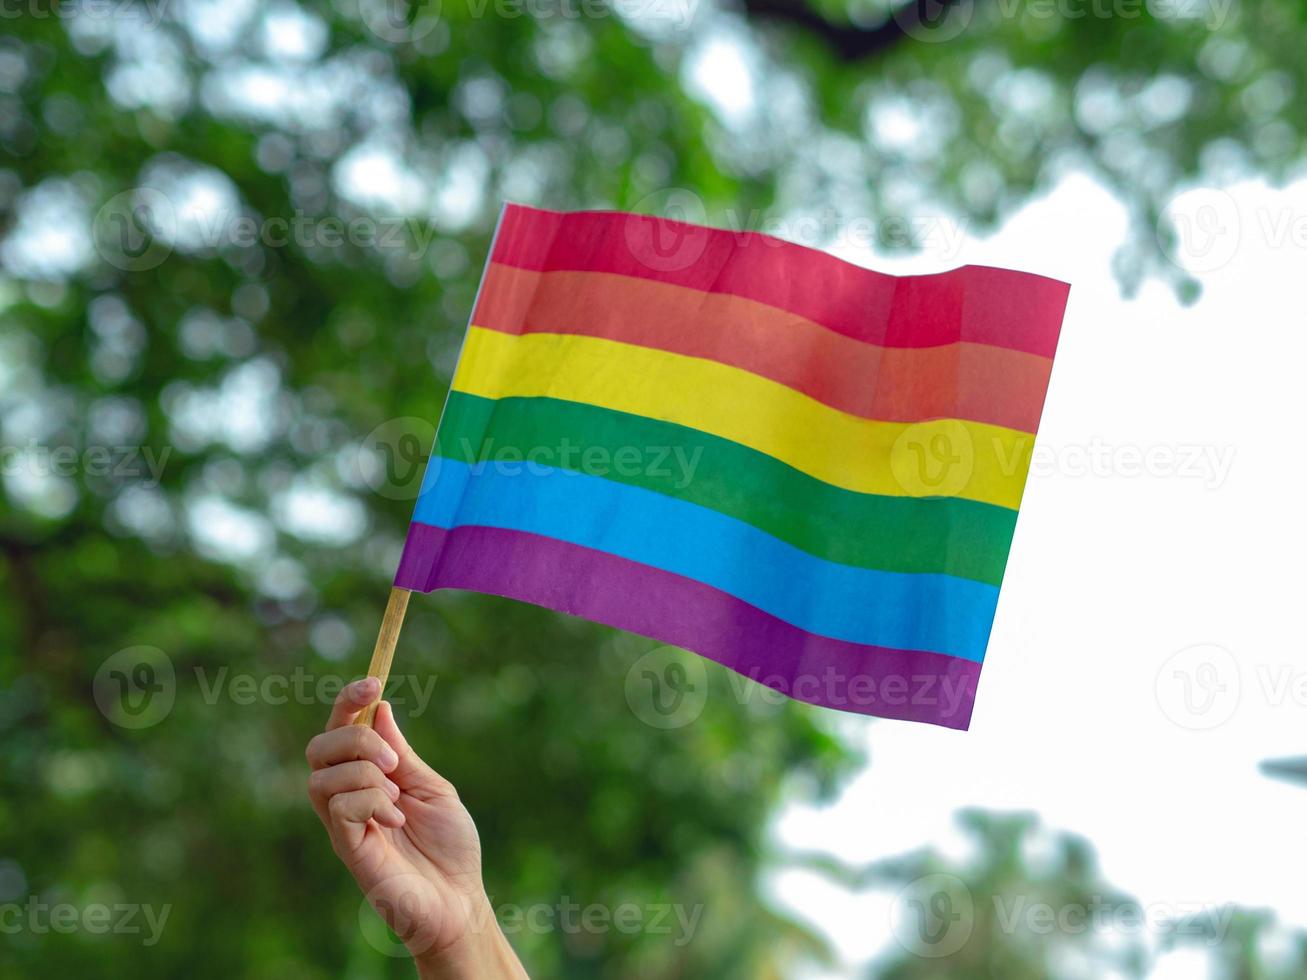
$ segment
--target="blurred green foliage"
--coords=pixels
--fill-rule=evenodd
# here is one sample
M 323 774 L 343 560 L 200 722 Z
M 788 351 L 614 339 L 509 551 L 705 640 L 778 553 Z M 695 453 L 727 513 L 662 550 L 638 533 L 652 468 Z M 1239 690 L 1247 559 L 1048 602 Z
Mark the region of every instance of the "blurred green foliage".
M 1146 977 L 1163 957 L 1181 951 L 1195 954 L 1184 963 L 1191 974 L 1229 980 L 1286 980 L 1307 975 L 1307 936 L 1277 926 L 1272 913 L 1224 906 L 1196 910 L 1182 902 L 1145 905 L 1102 879 L 1091 844 L 1079 836 L 1049 833 L 1032 814 L 996 815 L 967 810 L 958 815 L 972 852 L 966 860 L 951 860 L 930 849 L 854 871 L 845 868 L 834 871 L 852 887 L 899 887 L 901 913 L 894 930 L 903 949 L 878 961 L 869 976 L 882 980 L 924 980 L 943 976 L 1039 980 L 1049 978 Z M 1167 975 L 1183 975 L 1173 966 Z
M 327 714 L 316 693 L 282 701 L 281 686 L 247 698 L 243 681 L 350 678 L 363 671 L 416 491 L 414 458 L 387 459 L 438 414 L 500 200 L 663 211 L 685 187 L 708 218 L 834 210 L 888 221 L 936 204 L 971 222 L 993 222 L 1074 165 L 1088 167 L 1132 205 L 1143 230 L 1123 247 L 1123 278 L 1162 272 L 1183 285 L 1155 231 L 1166 196 L 1182 181 L 1244 169 L 1284 178 L 1301 159 L 1303 10 L 1287 1 L 1230 10 L 1217 30 L 1195 19 L 1038 17 L 1021 7 L 976 3 L 955 40 L 915 39 L 881 8 L 750 6 L 752 21 L 705 6 L 576 5 L 423 4 L 396 22 L 394 3 L 256 7 L 199 0 L 50 6 L 6 5 L 0 60 L 0 385 L 6 474 L 0 509 L 0 902 L 168 907 L 160 938 L 24 927 L 0 939 L 0 970 L 7 976 L 373 977 L 410 975 L 407 961 L 390 957 L 304 800 L 302 747 Z M 694 941 L 678 945 L 663 934 L 550 930 L 513 935 L 535 976 L 769 978 L 826 953 L 821 939 L 773 908 L 758 883 L 775 861 L 766 822 L 783 797 L 827 797 L 859 761 L 830 716 L 797 704 L 742 703 L 724 672 L 708 664 L 709 697 L 694 723 L 664 730 L 648 725 L 626 700 L 627 672 L 652 643 L 487 596 L 436 594 L 411 604 L 395 670 L 412 684 L 436 683 L 429 704 L 401 709 L 414 744 L 459 787 L 483 832 L 490 894 L 505 902 L 703 906 Z M 102 707 L 110 656 L 143 644 L 173 670 L 175 702 L 147 728 Z M 697 98 L 693 67 L 706 36 L 739 37 L 756 62 L 753 108 L 736 117 Z M 1001 944 L 951 975 L 1047 975 L 1052 959 Z M 980 889 L 1020 868 L 1012 831 L 996 824 Z M 924 124 L 907 143 L 882 121 L 896 112 Z M 907 959 L 886 976 L 942 976 L 929 961 Z M 1068 865 L 1040 886 L 1080 888 Z M 403 479 L 381 479 L 386 463 L 408 466 Z M 860 54 L 863 33 L 885 42 Z
M 0 835 L 5 901 L 171 907 L 160 940 L 41 929 L 37 919 L 0 943 L 3 975 L 300 977 L 411 975 L 411 964 L 379 953 L 360 924 L 361 899 L 304 801 L 303 745 L 326 718 L 315 691 L 280 705 L 284 687 L 246 703 L 237 676 L 323 679 L 363 673 L 421 471 L 406 458 L 408 482 L 374 492 L 359 466 L 366 434 L 392 419 L 435 420 L 488 245 L 497 192 L 477 191 L 474 211 L 413 222 L 397 245 L 322 244 L 315 231 L 285 244 L 177 246 L 161 261 L 129 247 L 64 276 L 38 268 L 40 248 L 5 254 L 3 360 L 6 446 L 34 452 L 13 463 L 0 529 L 3 770 Z M 386 140 L 414 165 L 494 157 L 498 169 L 517 165 L 536 195 L 561 206 L 630 200 L 640 170 L 736 199 L 744 183 L 716 175 L 703 137 L 705 110 L 677 90 L 653 51 L 609 17 L 555 38 L 528 19 L 443 17 L 431 39 L 442 51 L 387 44 L 352 16 L 319 10 L 327 35 L 315 59 L 282 66 L 301 83 L 316 65 L 322 90 L 269 125 L 213 110 L 221 71 L 268 63 L 253 32 L 215 55 L 188 33 L 184 19 L 218 13 L 164 8 L 178 17 L 134 32 L 73 19 L 31 17 L 5 23 L 4 228 L 22 243 L 22 195 L 53 182 L 93 209 L 156 178 L 181 212 L 189 178 L 231 195 L 242 215 L 310 219 L 371 213 L 338 190 L 338 160 L 361 139 Z M 703 906 L 694 942 L 676 944 L 659 932 L 524 931 L 512 937 L 537 976 L 762 976 L 819 942 L 757 895 L 766 818 L 787 785 L 827 793 L 855 759 L 814 711 L 738 706 L 717 669 L 703 715 L 692 725 L 662 732 L 643 723 L 624 697 L 626 671 L 652 643 L 490 597 L 439 594 L 411 604 L 395 672 L 435 692 L 407 726 L 415 745 L 461 789 L 484 835 L 487 887 L 497 903 Z M 94 701 L 96 671 L 114 652 L 140 644 L 163 651 L 175 674 L 175 705 L 156 723 L 136 731 L 111 722 Z M 166 459 L 159 487 L 116 449 L 130 443 Z M 288 499 L 327 506 L 327 530 L 281 514 Z M 479 78 L 508 103 L 489 120 L 475 116 Z M 77 455 L 71 476 L 41 452 L 63 446 Z M 124 64 L 156 71 L 125 97 Z M 104 474 L 82 454 L 98 445 L 115 452 Z M 84 236 L 86 220 L 71 204 L 62 218 Z

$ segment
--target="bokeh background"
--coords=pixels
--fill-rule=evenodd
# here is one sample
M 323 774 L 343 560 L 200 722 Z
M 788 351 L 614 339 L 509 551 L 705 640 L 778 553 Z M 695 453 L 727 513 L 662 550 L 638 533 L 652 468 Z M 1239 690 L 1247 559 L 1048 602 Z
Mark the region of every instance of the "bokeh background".
M 413 972 L 336 860 L 304 798 L 302 751 L 340 683 L 363 673 L 501 201 L 557 208 L 614 207 L 772 233 L 886 268 L 946 269 L 966 258 L 964 242 L 1022 240 L 1025 266 L 1077 282 L 1077 352 L 1126 322 L 1166 373 L 1113 375 L 1113 357 L 1074 393 L 1060 365 L 1049 406 L 1108 406 L 1152 385 L 1154 410 L 1205 404 L 1169 351 L 1197 343 L 1211 372 L 1250 366 L 1224 348 L 1271 343 L 1227 304 L 1219 332 L 1150 335 L 1203 308 L 1209 277 L 1234 261 L 1227 234 L 1244 200 L 1220 187 L 1290 185 L 1304 162 L 1307 11 L 1292 0 L 965 0 L 900 4 L 876 0 L 341 0 L 337 3 L 237 0 L 3 0 L 0 28 L 0 819 L 0 972 L 6 977 L 383 977 Z M 999 700 L 1012 669 L 982 684 L 975 733 L 931 733 L 769 700 L 715 666 L 594 625 L 491 597 L 442 594 L 414 598 L 401 637 L 393 694 L 412 740 L 460 789 L 483 833 L 488 887 L 497 904 L 549 910 L 510 935 L 534 976 L 575 978 L 960 977 L 1139 977 L 1182 962 L 1178 976 L 1291 977 L 1307 975 L 1307 938 L 1274 909 L 1234 896 L 1169 894 L 1167 927 L 1098 866 L 1092 819 L 1066 833 L 1032 812 L 1042 801 L 1012 794 L 1023 809 L 967 808 L 953 818 L 963 849 L 921 834 L 871 861 L 846 843 L 917 794 L 846 796 L 890 752 L 926 792 L 948 779 L 939 758 L 1000 729 L 1020 731 L 1050 780 L 1085 768 L 1095 797 L 1117 812 L 1163 808 L 1173 761 L 1128 727 L 1137 702 L 1114 691 L 1060 723 Z M 1221 727 L 1152 692 L 1159 663 L 1216 628 L 1209 619 L 1195 636 L 1176 629 L 1135 655 L 1118 630 L 1110 644 L 1144 665 L 1142 714 L 1214 738 L 1182 745 L 1214 766 Z M 1105 654 L 1073 610 L 1058 638 L 1032 633 L 1049 686 L 1072 687 L 1062 656 Z M 1026 529 L 1013 552 L 1014 574 L 1067 596 L 1066 574 L 1033 567 L 1085 561 Z M 1208 497 L 1171 539 L 1123 538 L 1101 562 L 1149 570 L 1212 513 Z M 1302 259 L 1301 211 L 1275 196 L 1259 234 L 1288 262 L 1280 290 Z M 831 926 L 848 895 L 893 895 L 851 928 L 879 938 L 865 951 Z M 784 833 L 788 814 L 841 813 L 843 830 L 808 848 Z M 634 928 L 567 925 L 566 905 L 637 909 Z M 1303 874 L 1288 839 L 1247 855 L 1270 878 Z M 1211 852 L 1238 851 L 1259 835 L 1234 820 L 1204 831 Z M 1111 536 L 1088 493 L 1077 512 L 1032 519 Z M 1220 653 L 1186 654 L 1181 666 L 1200 684 L 1228 667 Z M 1147 518 L 1163 529 L 1180 490 L 1163 479 Z M 1048 193 L 1072 201 L 1013 232 L 1013 221 Z M 999 658 L 1021 663 L 1021 631 L 999 625 Z M 1287 290 L 1276 326 L 1301 328 Z M 1100 579 L 1097 617 L 1122 596 Z M 1015 781 L 1021 741 L 995 775 Z M 1300 658 L 1302 641 L 1284 633 L 1284 661 Z M 1223 534 L 1261 532 L 1226 514 Z M 1271 807 L 1301 815 L 1291 788 Z

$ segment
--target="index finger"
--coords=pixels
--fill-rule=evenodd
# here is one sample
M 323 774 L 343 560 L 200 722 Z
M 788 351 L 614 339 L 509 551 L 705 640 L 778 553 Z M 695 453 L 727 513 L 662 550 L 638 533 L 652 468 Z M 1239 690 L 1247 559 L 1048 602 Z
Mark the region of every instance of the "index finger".
M 361 711 L 379 698 L 381 691 L 380 681 L 374 677 L 365 677 L 346 685 L 336 698 L 324 731 L 331 731 L 350 724 Z

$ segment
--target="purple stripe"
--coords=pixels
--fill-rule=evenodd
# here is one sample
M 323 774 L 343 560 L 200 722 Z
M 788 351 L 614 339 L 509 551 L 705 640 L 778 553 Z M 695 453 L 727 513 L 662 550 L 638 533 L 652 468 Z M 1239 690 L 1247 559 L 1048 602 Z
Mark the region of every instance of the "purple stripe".
M 797 700 L 863 714 L 925 722 L 965 730 L 969 724 L 981 664 L 932 652 L 890 649 L 837 640 L 803 631 L 723 592 L 693 580 L 602 552 L 529 533 L 478 526 L 462 526 L 450 531 L 414 522 L 410 527 L 394 585 L 423 593 L 442 588 L 458 588 L 513 598 L 636 633 L 694 651 Z

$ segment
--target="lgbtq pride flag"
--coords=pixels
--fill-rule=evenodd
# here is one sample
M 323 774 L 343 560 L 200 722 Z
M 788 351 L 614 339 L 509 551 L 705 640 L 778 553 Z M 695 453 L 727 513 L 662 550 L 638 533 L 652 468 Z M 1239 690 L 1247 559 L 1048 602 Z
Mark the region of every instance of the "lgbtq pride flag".
M 394 585 L 417 592 L 453 587 L 510 597 L 621 628 L 697 652 L 794 698 L 831 707 L 964 729 L 968 727 L 1069 287 L 1044 277 L 977 265 L 925 276 L 889 277 L 778 239 L 614 212 L 557 213 L 508 204 L 502 213 Z

